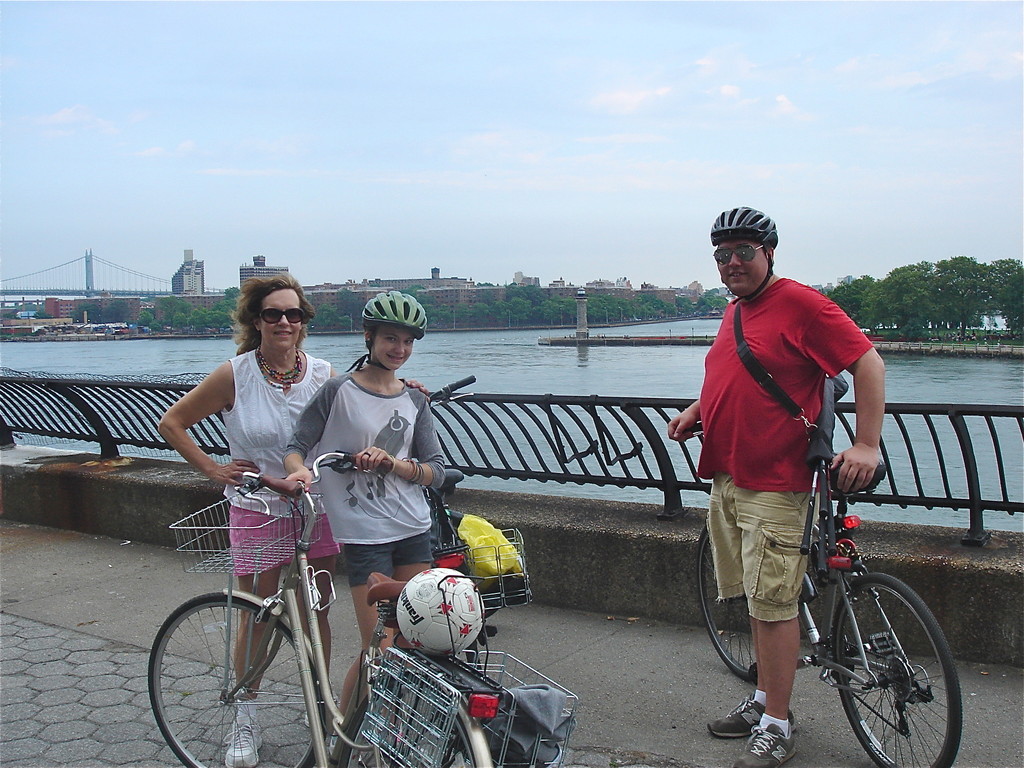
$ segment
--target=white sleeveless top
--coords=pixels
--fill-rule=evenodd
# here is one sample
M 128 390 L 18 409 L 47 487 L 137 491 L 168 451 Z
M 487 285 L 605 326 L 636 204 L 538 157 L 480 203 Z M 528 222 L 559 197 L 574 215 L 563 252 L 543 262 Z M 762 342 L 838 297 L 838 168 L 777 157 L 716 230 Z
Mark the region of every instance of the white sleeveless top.
M 231 359 L 235 394 L 233 407 L 222 412 L 232 459 L 247 459 L 257 465 L 262 473 L 275 477 L 286 477 L 283 461 L 284 454 L 299 414 L 312 396 L 331 376 L 331 363 L 305 354 L 306 366 L 302 380 L 292 385 L 287 392 L 267 381 L 261 372 L 253 350 Z M 233 487 L 225 486 L 225 494 L 235 506 L 263 512 L 264 508 L 259 501 L 239 496 Z M 260 491 L 270 506 L 271 514 L 287 516 L 290 512 L 289 504 L 275 494 Z

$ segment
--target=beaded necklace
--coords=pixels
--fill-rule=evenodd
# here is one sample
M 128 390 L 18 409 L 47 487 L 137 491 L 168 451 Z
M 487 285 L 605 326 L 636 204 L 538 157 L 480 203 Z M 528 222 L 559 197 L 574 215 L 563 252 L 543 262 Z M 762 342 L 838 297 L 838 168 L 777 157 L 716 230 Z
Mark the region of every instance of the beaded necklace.
M 261 372 L 269 383 L 273 386 L 280 387 L 285 393 L 289 390 L 292 384 L 298 381 L 302 374 L 302 360 L 301 355 L 297 349 L 296 352 L 295 365 L 288 371 L 280 372 L 270 367 L 261 352 L 258 347 L 255 354 L 257 363 Z

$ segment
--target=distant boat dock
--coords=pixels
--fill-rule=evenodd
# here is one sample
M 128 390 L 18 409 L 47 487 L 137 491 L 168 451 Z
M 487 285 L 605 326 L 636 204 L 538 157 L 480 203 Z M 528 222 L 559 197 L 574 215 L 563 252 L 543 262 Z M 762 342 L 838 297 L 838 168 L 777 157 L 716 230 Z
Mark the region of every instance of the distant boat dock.
M 709 346 L 714 342 L 714 337 L 706 336 L 673 336 L 669 335 L 659 336 L 613 336 L 598 335 L 579 338 L 575 337 L 551 337 L 538 339 L 538 344 L 550 346 Z

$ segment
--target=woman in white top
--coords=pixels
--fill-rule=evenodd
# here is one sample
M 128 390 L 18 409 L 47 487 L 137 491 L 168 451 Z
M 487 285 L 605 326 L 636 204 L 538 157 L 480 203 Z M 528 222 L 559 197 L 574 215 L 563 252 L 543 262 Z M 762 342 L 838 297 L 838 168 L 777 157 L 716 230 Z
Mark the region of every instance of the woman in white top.
M 286 473 L 281 459 L 300 412 L 318 389 L 334 374 L 329 363 L 306 354 L 300 348 L 315 310 L 305 298 L 300 284 L 288 274 L 248 279 L 242 287 L 234 315 L 238 347 L 237 356 L 225 362 L 166 411 L 158 427 L 162 435 L 188 462 L 225 488 L 225 495 L 232 499 L 230 513 L 233 546 L 245 539 L 246 549 L 259 550 L 259 539 L 274 539 L 297 528 L 297 523 L 289 516 L 291 503 L 273 494 L 265 494 L 271 515 L 258 500 L 238 496 L 234 490 L 247 470 L 282 478 Z M 229 768 L 251 768 L 258 763 L 259 727 L 255 720 L 257 691 L 253 691 L 252 703 L 238 705 L 234 730 L 229 736 L 225 764 Z M 281 566 L 292 558 L 290 553 L 272 561 L 235 558 L 234 570 L 240 587 L 264 598 L 277 592 Z M 214 413 L 222 413 L 232 458 L 228 464 L 217 463 L 202 451 L 187 432 L 190 427 Z M 322 520 L 321 533 L 308 552 L 322 594 L 331 594 L 331 582 L 340 545 L 334 541 L 328 520 Z M 317 614 L 326 656 L 330 660 L 330 627 L 326 607 Z M 236 644 L 235 669 L 245 668 L 242 657 L 248 639 L 243 629 Z M 253 638 L 258 638 L 262 624 L 253 626 Z
M 366 604 L 368 575 L 375 570 L 403 581 L 428 568 L 432 558 L 429 533 L 430 513 L 422 486 L 439 486 L 444 478 L 442 455 L 427 397 L 398 378 L 397 371 L 412 355 L 414 342 L 424 336 L 426 314 L 416 298 L 393 290 L 370 299 L 362 313 L 367 353 L 353 365 L 354 371 L 330 380 L 309 402 L 298 421 L 283 462 L 291 480 L 310 481 L 310 471 L 304 464 L 318 445 L 320 451 L 337 450 L 354 454 L 357 472 L 324 474 L 320 482 L 324 505 L 336 538 L 344 543 L 345 564 L 363 647 L 368 647 L 377 616 L 375 608 Z M 349 671 L 342 694 L 343 707 L 351 694 L 358 669 L 358 660 Z

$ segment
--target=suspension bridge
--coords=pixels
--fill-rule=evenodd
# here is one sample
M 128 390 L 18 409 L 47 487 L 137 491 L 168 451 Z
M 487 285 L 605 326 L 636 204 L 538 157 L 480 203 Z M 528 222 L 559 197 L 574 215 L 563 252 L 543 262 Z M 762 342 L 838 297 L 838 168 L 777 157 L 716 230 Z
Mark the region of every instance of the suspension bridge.
M 93 296 L 101 294 L 115 296 L 154 296 L 171 294 L 171 280 L 145 274 L 134 269 L 114 263 L 93 255 L 89 249 L 84 256 L 58 265 L 15 277 L 3 277 L 0 281 L 0 296 Z

